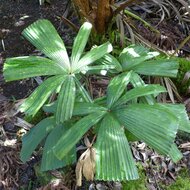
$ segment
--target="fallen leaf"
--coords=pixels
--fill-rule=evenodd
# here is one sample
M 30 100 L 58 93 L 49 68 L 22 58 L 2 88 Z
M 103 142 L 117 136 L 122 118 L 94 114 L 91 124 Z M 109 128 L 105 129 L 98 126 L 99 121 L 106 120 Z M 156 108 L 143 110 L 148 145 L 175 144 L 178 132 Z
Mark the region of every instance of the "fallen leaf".
M 190 142 L 186 143 L 184 143 L 179 146 L 180 148 L 190 150 Z
M 92 148 L 88 148 L 80 157 L 77 163 L 75 173 L 76 171 L 76 176 L 77 186 L 81 186 L 82 184 L 82 177 L 83 175 L 86 179 L 87 180 L 92 180 L 94 179 L 95 169 L 95 149 L 91 147 Z
M 83 169 L 83 174 L 85 178 L 89 181 L 94 179 L 95 167 L 95 149 L 93 148 L 89 148 L 84 160 Z

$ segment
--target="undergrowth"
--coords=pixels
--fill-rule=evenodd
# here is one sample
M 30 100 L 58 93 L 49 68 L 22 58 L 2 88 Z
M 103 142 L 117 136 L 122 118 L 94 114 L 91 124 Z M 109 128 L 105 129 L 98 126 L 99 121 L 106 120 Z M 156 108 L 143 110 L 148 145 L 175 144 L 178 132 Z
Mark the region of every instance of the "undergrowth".
M 147 185 L 147 178 L 145 174 L 145 172 L 142 165 L 139 163 L 138 162 L 137 166 L 139 174 L 139 179 L 137 180 L 128 181 L 123 183 L 122 182 L 123 190 L 147 190 L 146 183 Z
M 178 176 L 175 182 L 168 186 L 162 185 L 161 184 L 162 189 L 167 190 L 189 190 L 190 188 L 190 177 L 188 169 L 185 168 L 180 171 Z

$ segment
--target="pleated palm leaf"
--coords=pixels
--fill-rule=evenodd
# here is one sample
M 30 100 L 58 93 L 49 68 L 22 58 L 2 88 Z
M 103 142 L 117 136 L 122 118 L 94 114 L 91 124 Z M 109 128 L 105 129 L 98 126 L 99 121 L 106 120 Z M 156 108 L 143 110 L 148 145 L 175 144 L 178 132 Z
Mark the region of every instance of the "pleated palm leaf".
M 118 59 L 113 56 L 109 54 L 106 55 L 99 60 L 96 61 L 97 66 L 99 64 L 106 66 L 109 66 L 114 64 L 115 68 L 109 71 L 116 73 L 122 72 L 129 71 L 133 70 L 134 72 L 139 74 L 151 76 L 172 77 L 176 77 L 178 70 L 179 65 L 177 61 L 174 59 L 168 59 L 164 57 L 159 56 L 159 52 L 153 51 L 141 45 L 131 45 L 127 47 L 123 49 L 123 50 L 118 57 Z
M 148 145 L 164 155 L 169 155 L 176 163 L 182 156 L 174 142 L 176 135 L 178 129 L 183 131 L 190 132 L 190 124 L 185 109 L 184 105 L 162 104 L 155 103 L 151 105 L 140 102 L 140 98 L 151 96 L 155 97 L 162 92 L 166 92 L 165 88 L 159 85 L 147 85 L 136 87 L 130 90 L 126 91 L 126 87 L 129 83 L 133 84 L 133 79 L 137 74 L 131 71 L 114 77 L 111 81 L 108 87 L 106 100 L 103 104 L 93 103 L 77 103 L 73 112 L 77 115 L 87 115 L 80 120 L 70 128 L 62 137 L 53 148 L 54 153 L 59 160 L 63 159 L 89 129 L 94 126 L 98 126 L 97 138 L 95 146 L 96 150 L 96 179 L 101 180 L 133 180 L 138 178 L 138 173 L 125 132 L 126 130 L 131 133 L 140 140 L 144 141 Z
M 93 69 L 93 66 L 88 66 L 92 63 L 106 54 L 112 51 L 112 45 L 108 42 L 102 45 L 95 47 L 83 55 L 83 52 L 89 37 L 91 31 L 92 25 L 87 22 L 83 24 L 79 31 L 77 36 L 74 41 L 71 57 L 69 58 L 64 44 L 54 27 L 48 20 L 41 19 L 37 21 L 25 29 L 22 33 L 33 45 L 45 54 L 48 58 L 36 56 L 29 56 L 10 58 L 6 59 L 4 66 L 4 76 L 6 81 L 11 81 L 38 76 L 51 76 L 41 84 L 25 101 L 20 108 L 21 111 L 34 116 L 50 96 L 53 92 L 59 92 L 57 108 L 55 116 L 57 125 L 71 118 L 75 99 L 76 89 L 77 87 L 85 100 L 89 102 L 92 100 L 79 81 L 81 71 Z

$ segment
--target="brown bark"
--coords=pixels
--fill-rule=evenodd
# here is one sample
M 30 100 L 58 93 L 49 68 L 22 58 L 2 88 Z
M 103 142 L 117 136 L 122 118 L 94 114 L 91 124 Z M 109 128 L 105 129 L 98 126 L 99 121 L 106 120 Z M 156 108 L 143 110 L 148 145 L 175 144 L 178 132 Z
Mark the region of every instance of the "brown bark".
M 110 4 L 111 2 L 112 4 L 113 0 L 109 1 L 111 0 L 98 0 L 98 2 L 97 11 L 95 24 L 97 33 L 101 34 L 105 33 L 106 29 L 108 23 L 107 23 L 110 18 L 112 14 Z
M 88 20 L 88 17 L 90 10 L 89 0 L 73 0 L 73 2 L 75 6 L 78 10 L 76 11 L 78 11 L 80 16 L 82 17 L 86 17 Z
M 111 17 L 112 17 L 112 10 L 110 5 L 113 5 L 115 1 L 116 0 L 73 0 L 73 2 L 75 6 L 77 9 L 77 11 L 81 18 L 84 18 L 93 24 L 94 26 L 95 31 L 99 34 L 104 34 Z

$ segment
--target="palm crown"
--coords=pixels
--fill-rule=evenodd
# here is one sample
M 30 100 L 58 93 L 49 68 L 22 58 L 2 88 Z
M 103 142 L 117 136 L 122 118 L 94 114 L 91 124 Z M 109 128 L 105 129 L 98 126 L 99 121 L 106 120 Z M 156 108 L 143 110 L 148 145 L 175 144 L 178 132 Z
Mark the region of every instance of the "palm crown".
M 30 77 L 39 76 L 43 76 L 47 75 L 51 76 L 38 87 L 34 92 L 21 106 L 20 110 L 34 116 L 37 112 L 46 101 L 49 96 L 54 92 L 59 91 L 57 111 L 56 112 L 56 123 L 59 124 L 71 118 L 72 114 L 75 97 L 76 88 L 79 88 L 83 96 L 86 101 L 92 101 L 88 94 L 82 86 L 79 81 L 80 76 L 80 72 L 83 70 L 93 69 L 93 67 L 86 67 L 90 64 L 99 59 L 107 53 L 112 52 L 112 45 L 108 42 L 102 45 L 95 47 L 88 52 L 82 55 L 88 39 L 92 26 L 91 24 L 87 22 L 82 25 L 75 40 L 73 45 L 71 57 L 69 58 L 64 44 L 62 40 L 51 23 L 47 20 L 39 20 L 24 30 L 22 34 L 35 46 L 45 54 L 48 58 L 33 56 L 20 57 L 12 58 L 7 59 L 4 66 L 4 74 L 6 81 L 11 81 Z

